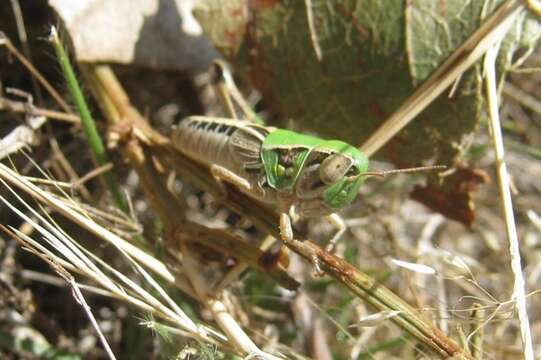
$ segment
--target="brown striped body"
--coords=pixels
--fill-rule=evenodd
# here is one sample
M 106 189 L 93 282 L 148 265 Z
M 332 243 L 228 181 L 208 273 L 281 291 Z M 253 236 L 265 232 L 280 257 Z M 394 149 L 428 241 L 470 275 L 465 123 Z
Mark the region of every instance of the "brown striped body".
M 181 121 L 179 125 L 172 132 L 172 142 L 176 149 L 198 162 L 208 166 L 217 165 L 227 169 L 246 180 L 250 183 L 254 191 L 247 194 L 267 202 L 273 202 L 275 198 L 275 190 L 268 186 L 265 172 L 261 158 L 261 147 L 265 137 L 270 133 L 269 128 L 233 119 L 220 119 L 197 116 L 191 116 Z

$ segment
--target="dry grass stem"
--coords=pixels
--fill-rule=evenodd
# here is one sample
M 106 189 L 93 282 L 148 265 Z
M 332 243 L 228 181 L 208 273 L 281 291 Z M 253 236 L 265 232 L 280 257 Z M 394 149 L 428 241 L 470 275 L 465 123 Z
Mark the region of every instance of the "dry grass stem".
M 317 33 L 316 25 L 315 24 L 311 0 L 304 0 L 305 4 L 307 19 L 309 28 L 310 36 L 311 43 L 315 53 L 318 61 L 322 62 L 323 56 L 321 48 L 319 44 Z
M 116 358 L 109 344 L 99 326 L 92 312 L 90 307 L 87 303 L 78 285 L 71 274 L 63 268 L 59 267 L 59 268 L 55 270 L 60 276 L 62 276 L 72 289 L 73 291 L 73 295 L 77 301 L 81 306 L 99 337 L 100 341 L 106 352 L 108 357 L 113 360 Z
M 18 37 L 20 41 L 22 46 L 23 52 L 30 63 L 33 63 L 32 54 L 30 46 L 29 47 L 28 37 L 24 21 L 23 14 L 20 4 L 19 0 L 11 0 L 11 5 L 17 27 Z M 40 103 L 42 99 L 41 90 L 38 85 L 36 80 L 33 76 L 31 79 L 33 91 L 36 95 Z
M 174 282 L 174 277 L 166 267 L 165 265 L 146 253 L 105 228 L 95 226 L 95 224 L 83 214 L 75 211 L 64 203 L 60 201 L 30 182 L 22 178 L 16 173 L 3 164 L 0 164 L 0 177 L 14 186 L 27 193 L 37 200 L 48 206 L 49 206 L 94 234 L 99 237 L 122 249 L 135 258 L 164 279 L 170 282 Z
M 233 317 L 223 303 L 217 298 L 220 294 L 213 293 L 208 286 L 208 280 L 203 276 L 204 272 L 200 269 L 201 265 L 196 259 L 197 255 L 193 254 L 189 248 L 185 244 L 182 248 L 185 257 L 185 270 L 196 292 L 200 302 L 211 312 L 215 321 L 227 336 L 228 340 L 232 343 L 235 348 L 246 356 L 251 356 L 256 355 L 261 356 L 266 359 L 274 360 L 283 359 L 283 358 L 268 354 L 259 349 L 255 343 L 251 339 L 242 329 L 242 328 Z
M 541 115 L 541 101 L 517 87 L 508 82 L 504 84 L 503 90 L 504 94 L 540 115 Z
M 509 250 L 511 257 L 511 268 L 514 275 L 513 297 L 516 302 L 516 307 L 518 314 L 524 354 L 524 359 L 529 360 L 534 360 L 533 348 L 526 301 L 525 283 L 522 271 L 520 248 L 515 221 L 510 186 L 510 181 L 505 159 L 502 132 L 499 117 L 496 72 L 495 74 L 496 60 L 500 44 L 498 40 L 487 52 L 485 59 L 484 66 L 486 81 L 486 88 L 488 105 L 490 132 L 492 137 L 495 155 L 496 157 L 495 162 L 499 188 L 501 205 L 503 209 L 507 239 L 509 243 Z M 499 40 L 503 39 L 506 32 L 502 30 L 500 34 Z
M 26 102 L 16 101 L 8 99 L 4 97 L 0 97 L 0 110 L 5 110 L 14 112 L 19 113 L 23 113 L 29 116 L 42 116 L 50 119 L 68 123 L 76 124 L 80 123 L 80 118 L 76 115 L 38 107 L 32 105 Z
M 194 322 L 185 314 L 167 294 L 165 290 L 135 261 L 119 248 L 121 252 L 132 264 L 134 268 L 153 289 L 165 300 L 165 304 L 138 285 L 129 277 L 112 267 L 90 252 L 82 248 L 60 228 L 49 219 L 42 216 L 20 197 L 2 179 L 2 183 L 28 211 L 32 212 L 43 226 L 34 221 L 25 215 L 3 197 L 0 200 L 19 216 L 29 223 L 44 236 L 49 246 L 53 247 L 54 253 L 34 240 L 15 229 L 2 228 L 24 244 L 29 249 L 48 261 L 54 269 L 65 268 L 59 275 L 63 276 L 65 271 L 74 272 L 89 278 L 96 282 L 104 291 L 103 293 L 131 304 L 174 323 L 182 329 L 185 335 L 212 343 L 220 342 L 224 339 L 221 335 Z M 118 279 L 119 283 L 100 269 L 101 267 Z M 62 254 L 61 258 L 55 253 Z M 72 282 L 78 287 L 78 283 Z
M 15 47 L 11 41 L 4 33 L 0 31 L 0 45 L 4 45 L 11 54 L 25 66 L 28 70 L 38 81 L 47 91 L 51 96 L 63 110 L 66 113 L 70 114 L 74 114 L 71 108 L 63 98 L 49 82 L 25 56 L 19 52 L 19 50 Z
M 44 117 L 31 117 L 29 120 L 27 125 L 19 125 L 8 134 L 0 139 L 0 159 L 2 159 L 32 145 L 36 145 L 38 142 L 38 137 L 35 131 L 44 124 L 46 120 Z

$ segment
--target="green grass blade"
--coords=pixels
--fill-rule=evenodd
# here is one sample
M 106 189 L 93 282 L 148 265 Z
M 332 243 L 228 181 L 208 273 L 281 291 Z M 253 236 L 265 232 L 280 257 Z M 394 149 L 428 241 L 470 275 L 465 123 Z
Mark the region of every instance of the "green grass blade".
M 55 28 L 53 26 L 49 39 L 53 46 L 59 63 L 66 80 L 69 89 L 80 116 L 84 131 L 94 157 L 95 157 L 98 166 L 102 166 L 110 162 L 103 142 L 97 130 L 95 122 L 92 116 L 76 77 L 73 69 Z M 105 171 L 102 176 L 111 193 L 116 206 L 125 213 L 128 213 L 128 206 L 125 198 L 122 194 L 116 181 L 111 171 Z

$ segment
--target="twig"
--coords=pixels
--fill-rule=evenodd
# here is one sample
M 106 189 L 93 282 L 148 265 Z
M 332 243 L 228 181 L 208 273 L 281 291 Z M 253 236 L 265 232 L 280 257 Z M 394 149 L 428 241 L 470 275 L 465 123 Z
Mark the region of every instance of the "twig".
M 10 39 L 0 30 L 0 45 L 5 45 L 9 52 L 13 54 L 28 70 L 40 83 L 57 103 L 66 113 L 73 114 L 73 111 L 58 92 L 52 86 L 34 66 L 34 65 L 23 56 L 12 43 Z
M 473 357 L 477 360 L 483 359 L 483 355 L 484 329 L 482 325 L 474 330 L 474 332 L 471 336 L 471 340 L 472 342 L 471 346 L 472 352 Z M 481 324 L 485 316 L 485 312 L 481 305 L 476 303 L 477 304 L 473 304 L 473 308 L 471 317 L 473 318 L 475 324 Z
M 305 5 L 307 18 L 312 46 L 316 55 L 317 60 L 322 63 L 323 58 L 322 51 L 318 39 L 316 25 L 315 25 L 311 0 L 305 0 Z
M 33 107 L 28 107 L 27 103 L 16 101 L 10 100 L 4 97 L 0 97 L 0 110 L 5 110 L 20 113 L 24 113 L 31 116 L 43 116 L 49 119 L 56 120 L 63 122 L 71 123 L 75 124 L 80 123 L 80 119 L 77 115 L 73 114 L 56 111 L 32 106 Z
M 109 171 L 113 168 L 113 164 L 111 163 L 107 163 L 103 165 L 93 169 L 89 172 L 80 178 L 73 182 L 73 186 L 76 188 L 80 187 L 85 183 L 98 176 L 99 176 L 105 172 Z
M 29 125 L 19 125 L 4 137 L 0 139 L 0 160 L 18 151 L 27 146 L 34 145 L 38 142 L 38 138 L 35 131 L 45 123 L 46 119 L 43 117 L 33 117 L 29 119 Z
M 526 0 L 528 6 L 531 10 L 535 12 L 539 15 L 541 15 L 541 1 L 539 0 Z
M 31 50 L 28 44 L 28 38 L 25 27 L 23 15 L 20 5 L 19 0 L 11 0 L 12 9 L 14 14 L 14 17 L 16 22 L 19 39 L 22 45 L 23 52 L 30 63 L 33 63 Z M 34 76 L 32 76 L 31 79 L 33 89 L 33 93 L 37 96 L 38 104 L 41 104 L 43 99 L 42 98 L 41 90 Z
M 65 172 L 70 180 L 71 181 L 76 183 L 80 179 L 78 174 L 73 168 L 72 164 L 66 157 L 58 143 L 58 140 L 54 136 L 49 138 L 49 143 L 52 153 L 54 161 L 53 164 L 57 163 L 60 168 Z M 82 183 L 79 188 L 78 187 L 79 192 L 84 199 L 90 202 L 93 198 L 89 191 Z M 32 162 L 34 160 L 28 159 Z
M 515 306 L 517 310 L 520 324 L 521 335 L 525 360 L 534 360 L 533 348 L 526 302 L 525 283 L 522 272 L 520 249 L 519 242 L 516 230 L 510 186 L 509 176 L 505 162 L 504 153 L 504 148 L 498 109 L 498 102 L 497 83 L 495 71 L 497 57 L 501 41 L 507 32 L 506 28 L 502 28 L 497 41 L 495 45 L 488 49 L 485 57 L 484 68 L 486 75 L 486 88 L 488 104 L 490 133 L 492 137 L 495 154 L 496 171 L 498 176 L 498 181 L 501 203 L 503 209 L 507 236 L 509 243 L 509 249 L 511 257 L 511 267 L 514 274 L 514 292 L 513 296 L 516 301 Z
M 527 214 L 528 218 L 535 227 L 540 231 L 541 231 L 541 218 L 536 212 L 532 210 L 528 210 Z
M 68 117 L 74 118 L 79 124 L 80 120 L 79 117 L 74 115 L 50 111 L 51 110 L 36 109 L 33 103 L 33 96 L 19 89 L 11 88 L 6 88 L 6 93 L 8 93 L 22 97 L 26 99 L 25 103 L 13 101 L 0 97 L 0 109 L 7 107 L 7 110 L 18 111 L 24 112 L 30 124 L 36 123 L 37 119 L 43 118 L 44 119 L 51 115 L 55 116 L 56 115 L 68 120 Z M 55 137 L 50 137 L 49 142 L 51 146 L 52 152 L 59 165 L 68 175 L 73 181 L 77 181 L 79 177 L 69 162 L 60 148 Z M 91 199 L 90 193 L 88 191 L 82 184 L 80 190 L 81 195 L 87 200 Z M 53 166 L 58 169 L 55 165 L 57 165 L 53 161 Z M 37 128 L 37 126 L 31 126 L 33 129 Z M 29 158 L 29 159 L 32 163 L 33 159 Z M 44 120 L 38 120 L 44 123 Z

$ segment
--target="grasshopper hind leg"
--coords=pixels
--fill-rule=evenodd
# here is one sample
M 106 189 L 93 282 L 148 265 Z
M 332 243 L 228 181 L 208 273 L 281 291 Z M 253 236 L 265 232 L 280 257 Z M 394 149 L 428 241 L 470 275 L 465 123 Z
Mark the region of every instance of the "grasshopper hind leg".
M 220 60 L 215 60 L 213 65 L 212 74 L 212 81 L 217 92 L 224 106 L 229 117 L 236 119 L 238 118 L 237 113 L 237 108 L 240 112 L 248 122 L 263 124 L 263 123 L 244 98 L 234 82 L 233 77 L 226 63 Z

